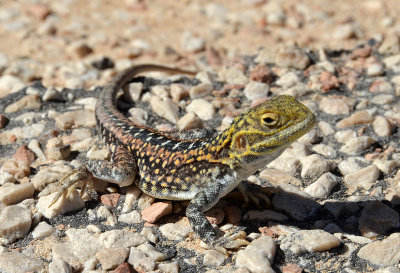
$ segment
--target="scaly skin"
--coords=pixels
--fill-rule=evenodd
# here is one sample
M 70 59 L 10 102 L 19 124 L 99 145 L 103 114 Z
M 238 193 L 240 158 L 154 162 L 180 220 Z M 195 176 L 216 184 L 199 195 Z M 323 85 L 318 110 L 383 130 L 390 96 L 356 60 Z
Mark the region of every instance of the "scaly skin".
M 235 119 L 230 127 L 215 137 L 202 136 L 198 131 L 193 131 L 193 137 L 190 133 L 170 135 L 131 122 L 117 110 L 115 97 L 118 91 L 129 83 L 132 78 L 139 73 L 153 70 L 167 72 L 192 74 L 190 72 L 153 65 L 143 65 L 130 68 L 118 75 L 104 88 L 97 101 L 96 110 L 97 125 L 104 140 L 109 146 L 112 154 L 111 161 L 90 161 L 75 174 L 65 179 L 63 187 L 56 199 L 67 189 L 75 188 L 79 182 L 83 182 L 93 176 L 123 186 L 127 186 L 135 182 L 142 191 L 157 198 L 172 200 L 190 200 L 186 214 L 196 234 L 205 242 L 218 249 L 234 248 L 247 243 L 236 234 L 228 234 L 220 239 L 204 214 L 209 209 L 241 182 L 280 155 L 290 144 L 310 130 L 315 124 L 315 115 L 306 107 L 290 96 L 277 96 L 249 110 Z

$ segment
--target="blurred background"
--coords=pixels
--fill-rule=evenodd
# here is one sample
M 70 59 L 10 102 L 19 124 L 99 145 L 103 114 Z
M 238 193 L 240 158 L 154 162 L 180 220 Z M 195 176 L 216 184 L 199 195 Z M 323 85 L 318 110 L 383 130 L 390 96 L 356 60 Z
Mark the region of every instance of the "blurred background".
M 400 8 L 398 0 L 369 0 L 365 1 L 353 0 L 342 1 L 336 0 L 250 0 L 188 1 L 160 0 L 145 1 L 131 0 L 118 1 L 110 0 L 94 0 L 90 1 L 66 0 L 55 1 L 47 0 L 2 0 L 0 5 L 0 75 L 15 75 L 15 83 L 24 84 L 36 79 L 42 80 L 45 85 L 54 85 L 62 87 L 87 87 L 96 84 L 102 84 L 110 78 L 108 67 L 114 67 L 119 70 L 134 63 L 149 62 L 177 65 L 209 66 L 217 69 L 235 56 L 243 54 L 255 55 L 260 48 L 294 44 L 311 49 L 350 49 L 373 38 L 378 41 L 385 41 L 389 50 L 399 51 L 398 35 L 400 27 L 398 16 Z M 97 69 L 93 70 L 93 65 L 97 65 Z

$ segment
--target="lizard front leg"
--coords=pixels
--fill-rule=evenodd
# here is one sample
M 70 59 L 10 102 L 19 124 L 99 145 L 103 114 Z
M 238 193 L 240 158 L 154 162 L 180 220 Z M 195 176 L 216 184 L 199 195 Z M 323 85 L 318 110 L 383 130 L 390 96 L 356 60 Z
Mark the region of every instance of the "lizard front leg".
M 219 199 L 224 188 L 224 186 L 217 182 L 196 194 L 189 204 L 186 210 L 186 214 L 194 231 L 200 238 L 203 241 L 212 247 L 226 254 L 226 249 L 235 248 L 249 244 L 243 237 L 243 234 L 238 232 L 225 234 L 223 237 L 219 237 L 211 224 L 204 215 L 204 212 L 211 208 Z

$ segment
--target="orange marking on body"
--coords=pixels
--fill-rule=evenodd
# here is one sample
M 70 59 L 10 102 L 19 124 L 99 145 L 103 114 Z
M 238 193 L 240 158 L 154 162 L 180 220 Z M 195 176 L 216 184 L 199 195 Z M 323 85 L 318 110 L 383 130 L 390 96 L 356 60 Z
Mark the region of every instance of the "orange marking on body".
M 180 162 L 179 158 L 178 160 L 177 158 L 174 162 L 175 165 L 178 166 L 179 166 Z
M 173 178 L 172 176 L 168 176 L 166 179 L 166 180 L 168 183 L 172 182 Z

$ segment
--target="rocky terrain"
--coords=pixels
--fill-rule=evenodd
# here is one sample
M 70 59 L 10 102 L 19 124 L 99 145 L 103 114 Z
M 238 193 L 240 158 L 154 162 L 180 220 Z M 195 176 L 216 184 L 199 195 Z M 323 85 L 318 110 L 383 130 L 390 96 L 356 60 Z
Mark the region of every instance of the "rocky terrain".
M 350 272 L 400 272 L 400 171 L 399 123 L 400 119 L 400 48 L 398 15 L 400 8 L 395 1 L 272 1 L 252 0 L 230 1 L 62 1 L 0 1 L 0 272 Z M 243 227 L 250 245 L 231 252 L 230 257 L 206 247 L 194 234 L 184 213 L 188 202 L 168 202 L 147 196 L 134 186 L 122 188 L 98 180 L 94 183 L 96 195 L 76 192 L 49 207 L 61 179 L 72 170 L 79 160 L 108 158 L 109 152 L 98 139 L 93 110 L 100 88 L 119 71 L 134 64 L 147 62 L 198 70 L 196 77 L 150 73 L 137 79 L 120 99 L 120 108 L 131 120 L 162 131 L 207 128 L 222 130 L 228 126 L 235 116 L 275 95 L 285 94 L 295 96 L 317 115 L 317 127 L 296 142 L 281 156 L 245 182 L 248 189 L 260 198 L 246 205 L 237 190 L 224 198 L 207 213 L 207 217 L 222 233 L 237 226 Z

